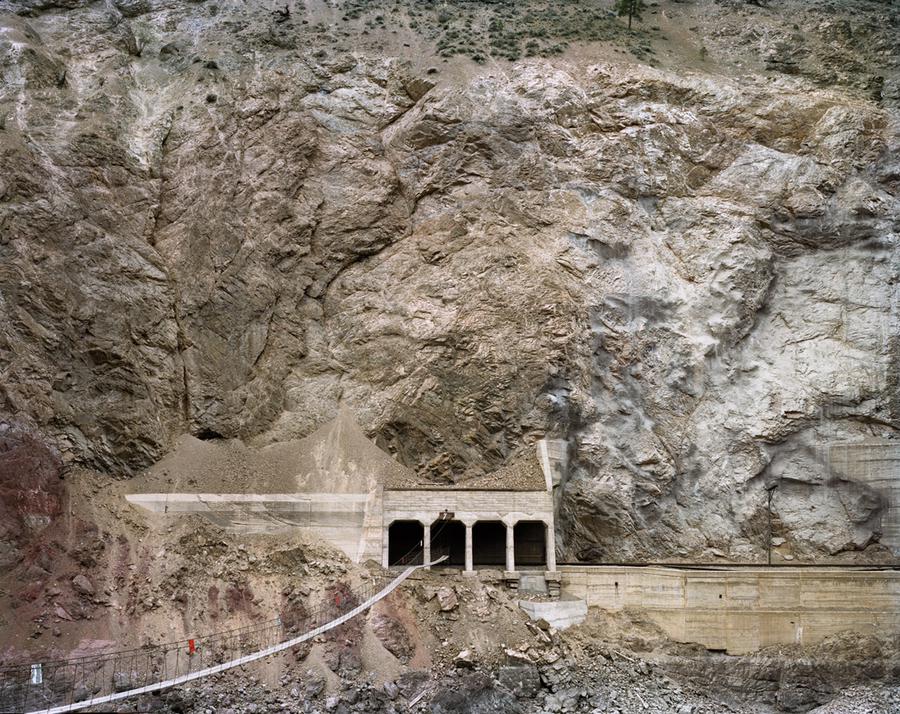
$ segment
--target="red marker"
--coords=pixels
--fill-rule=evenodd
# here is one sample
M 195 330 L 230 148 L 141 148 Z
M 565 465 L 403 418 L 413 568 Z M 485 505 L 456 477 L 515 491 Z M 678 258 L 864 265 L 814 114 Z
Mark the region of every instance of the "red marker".
M 192 655 L 196 652 L 195 641 L 194 639 L 189 639 L 188 643 L 189 645 L 189 654 Z

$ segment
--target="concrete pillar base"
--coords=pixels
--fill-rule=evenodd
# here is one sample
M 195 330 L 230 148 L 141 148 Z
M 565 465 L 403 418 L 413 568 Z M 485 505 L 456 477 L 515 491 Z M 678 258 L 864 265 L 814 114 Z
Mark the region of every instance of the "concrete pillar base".
M 548 595 L 553 599 L 558 599 L 560 595 L 562 574 L 557 571 L 547 571 L 543 574 L 547 585 Z

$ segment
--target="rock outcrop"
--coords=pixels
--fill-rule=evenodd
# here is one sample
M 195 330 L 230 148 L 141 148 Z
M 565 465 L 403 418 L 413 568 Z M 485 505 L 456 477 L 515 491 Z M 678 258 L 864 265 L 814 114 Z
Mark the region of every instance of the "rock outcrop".
M 286 44 L 284 32 L 248 22 L 237 35 L 203 3 L 31 1 L 24 16 L 0 14 L 0 409 L 40 430 L 65 457 L 121 477 L 161 458 L 180 435 L 239 437 L 260 444 L 306 435 L 347 403 L 399 461 L 437 480 L 458 480 L 496 470 L 544 434 L 569 440 L 572 455 L 560 499 L 563 555 L 572 559 L 765 558 L 768 528 L 801 556 L 864 550 L 874 557 L 896 557 L 878 544 L 886 497 L 830 473 L 815 449 L 834 442 L 896 439 L 900 430 L 897 230 L 900 223 L 900 138 L 897 112 L 863 94 L 818 88 L 802 77 L 675 72 L 625 61 L 535 60 L 482 69 L 442 81 L 397 59 Z
M 62 514 L 64 496 L 61 478 L 62 465 L 58 454 L 44 444 L 38 436 L 13 424 L 0 421 L 0 567 L 7 568 L 18 563 L 28 551 L 40 553 L 39 536 L 50 524 Z M 48 565 L 48 557 L 37 557 L 43 565 Z

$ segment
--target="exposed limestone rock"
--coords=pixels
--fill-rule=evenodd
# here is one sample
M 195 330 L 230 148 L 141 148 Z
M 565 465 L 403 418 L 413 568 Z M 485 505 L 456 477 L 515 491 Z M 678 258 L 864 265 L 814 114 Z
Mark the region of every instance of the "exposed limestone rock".
M 380 613 L 372 616 L 370 623 L 373 631 L 385 649 L 404 663 L 408 662 L 413 653 L 414 648 L 408 632 L 397 618 L 384 613 Z
M 126 17 L 136 17 L 150 12 L 151 8 L 150 0 L 114 0 L 115 7 Z
M 816 88 L 807 80 L 820 49 L 776 56 L 799 67 L 797 77 L 678 73 L 630 63 L 528 60 L 506 71 L 486 68 L 438 85 L 400 60 L 300 47 L 287 31 L 250 21 L 239 37 L 202 5 L 121 0 L 112 4 L 31 0 L 18 15 L 0 15 L 0 410 L 42 429 L 65 457 L 125 476 L 157 460 L 183 435 L 241 437 L 259 445 L 305 436 L 347 402 L 382 445 L 426 478 L 461 481 L 500 469 L 544 435 L 569 440 L 572 454 L 561 492 L 560 545 L 567 559 L 701 558 L 715 552 L 740 560 L 765 558 L 769 521 L 800 557 L 866 549 L 871 558 L 896 558 L 879 545 L 884 498 L 869 486 L 821 476 L 803 453 L 815 445 L 899 436 L 898 256 L 900 141 L 897 112 L 859 95 Z M 766 484 L 781 483 L 769 514 Z M 837 23 L 821 35 L 839 39 L 847 34 Z
M 455 610 L 457 608 L 459 603 L 458 598 L 454 590 L 449 587 L 442 587 L 437 590 L 436 595 L 441 612 L 447 612 Z

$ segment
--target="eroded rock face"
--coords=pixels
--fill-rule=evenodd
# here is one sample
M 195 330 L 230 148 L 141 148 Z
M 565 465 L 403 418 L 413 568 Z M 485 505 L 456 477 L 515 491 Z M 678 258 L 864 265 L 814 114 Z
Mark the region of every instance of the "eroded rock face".
M 67 455 L 118 475 L 155 461 L 183 432 L 269 441 L 306 434 L 346 403 L 400 460 L 440 481 L 494 470 L 544 434 L 569 440 L 572 453 L 559 504 L 563 557 L 604 560 L 725 555 L 741 559 L 765 557 L 768 523 L 802 555 L 868 548 L 877 554 L 884 497 L 841 479 L 808 476 L 823 465 L 803 455 L 816 444 L 896 436 L 900 421 L 897 326 L 898 116 L 864 99 L 810 87 L 803 79 L 676 74 L 633 64 L 523 61 L 510 73 L 487 70 L 436 85 L 398 60 L 298 50 L 224 35 L 191 3 L 120 2 L 118 16 L 96 3 L 70 12 L 0 17 L 0 118 L 0 368 L 0 408 L 42 428 Z M 768 516 L 766 484 L 785 483 Z
M 58 454 L 35 434 L 17 425 L 0 420 L 0 567 L 8 568 L 18 563 L 27 549 L 37 543 L 41 533 L 62 514 L 63 486 L 61 479 L 62 465 Z

